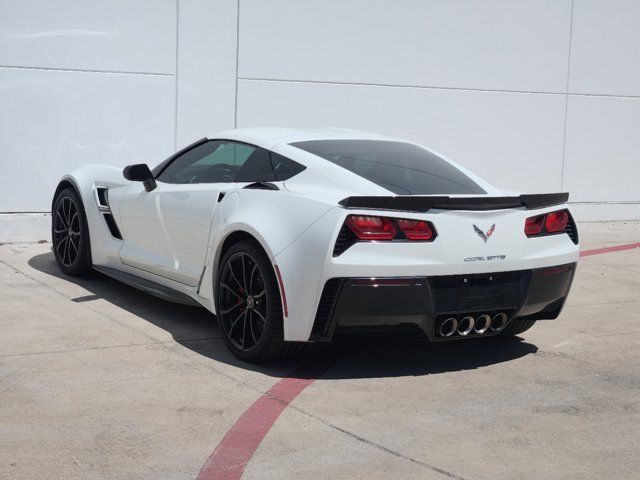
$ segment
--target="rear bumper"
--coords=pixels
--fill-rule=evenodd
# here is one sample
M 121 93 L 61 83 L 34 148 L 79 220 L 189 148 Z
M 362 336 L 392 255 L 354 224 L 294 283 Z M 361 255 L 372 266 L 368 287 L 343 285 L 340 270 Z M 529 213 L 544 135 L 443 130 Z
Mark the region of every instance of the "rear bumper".
M 518 271 L 446 276 L 366 278 L 332 278 L 326 282 L 316 315 L 310 340 L 321 341 L 331 339 L 336 331 L 344 329 L 413 325 L 419 327 L 433 341 L 497 334 L 501 329 L 489 329 L 481 334 L 472 331 L 466 335 L 454 334 L 448 337 L 440 334 L 440 325 L 448 318 L 462 319 L 470 315 L 476 319 L 483 315 L 495 316 L 501 313 L 507 314 L 507 323 L 521 319 L 554 319 L 559 315 L 571 286 L 576 267 L 575 263 L 550 267 Z

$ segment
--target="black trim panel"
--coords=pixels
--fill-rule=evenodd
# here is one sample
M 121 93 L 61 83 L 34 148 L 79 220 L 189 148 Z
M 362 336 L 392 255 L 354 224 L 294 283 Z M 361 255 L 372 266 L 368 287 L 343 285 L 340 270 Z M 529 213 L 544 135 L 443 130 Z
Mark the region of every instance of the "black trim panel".
M 524 207 L 528 210 L 563 204 L 568 201 L 569 193 L 532 194 L 526 194 L 510 197 L 491 197 L 487 196 L 473 197 L 425 196 L 352 196 L 344 199 L 338 203 L 345 208 L 360 209 L 394 210 L 416 212 L 426 212 L 432 209 L 455 210 L 471 210 L 475 211 L 486 210 L 494 210 Z
M 520 318 L 528 320 L 555 319 L 559 315 L 570 289 L 576 267 L 576 263 L 529 270 L 463 275 L 420 277 L 387 277 L 375 279 L 369 278 L 331 278 L 326 283 L 319 303 L 310 341 L 330 341 L 335 331 L 346 329 L 363 329 L 383 327 L 396 328 L 409 325 L 417 326 L 433 341 L 469 338 L 476 336 L 443 338 L 435 336 L 434 328 L 439 317 L 456 314 L 485 314 L 506 313 L 509 321 Z
M 173 289 L 144 278 L 139 277 L 125 272 L 108 267 L 98 266 L 93 265 L 93 268 L 98 271 L 114 279 L 164 300 L 185 305 L 196 306 L 201 306 L 198 302 L 187 295 Z

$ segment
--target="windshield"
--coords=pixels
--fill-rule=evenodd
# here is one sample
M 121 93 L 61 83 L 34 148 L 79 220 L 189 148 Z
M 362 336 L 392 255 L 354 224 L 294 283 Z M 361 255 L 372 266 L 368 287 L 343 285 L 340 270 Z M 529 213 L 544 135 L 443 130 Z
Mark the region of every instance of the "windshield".
M 383 187 L 398 195 L 474 194 L 486 194 L 484 190 L 466 175 L 443 159 L 419 146 L 403 142 L 370 140 L 317 140 L 292 143 L 293 146 L 323 158 Z

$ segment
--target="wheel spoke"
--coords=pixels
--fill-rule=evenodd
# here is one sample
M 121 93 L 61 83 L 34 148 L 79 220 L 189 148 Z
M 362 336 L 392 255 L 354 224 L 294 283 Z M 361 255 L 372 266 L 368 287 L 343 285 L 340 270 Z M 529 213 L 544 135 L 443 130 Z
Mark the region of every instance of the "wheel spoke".
M 250 294 L 253 290 L 253 280 L 255 271 L 259 268 L 258 267 L 257 263 L 255 263 L 254 266 L 251 271 L 249 278 L 249 282 L 248 284 Z
M 258 298 L 264 295 L 265 295 L 266 291 L 266 289 L 264 289 L 258 293 L 253 295 L 254 299 Z
M 68 229 L 68 227 L 61 213 L 60 214 L 60 209 L 62 206 L 56 211 L 57 216 L 59 217 L 62 224 L 65 228 L 62 230 L 64 230 Z
M 65 251 L 65 259 L 66 257 L 68 259 L 68 263 L 70 264 L 72 263 L 71 259 L 71 255 L 70 248 L 71 250 L 70 244 L 71 246 L 71 237 L 68 237 L 68 240 L 66 244 Z
M 67 205 L 67 209 L 65 213 L 65 217 L 67 221 L 67 225 L 70 226 L 71 210 L 71 200 L 67 197 L 65 198 Z
M 248 311 L 246 310 L 245 310 L 242 322 L 243 325 L 242 330 L 242 334 L 241 338 L 242 342 L 242 347 L 244 350 L 246 343 L 246 323 Z
M 69 228 L 71 228 L 73 232 L 73 229 L 74 220 L 78 218 L 78 212 L 76 211 L 73 215 L 70 221 Z M 79 233 L 79 229 L 78 227 L 78 231 L 74 231 L 74 233 Z M 79 225 L 78 226 L 79 228 Z
M 64 253 L 64 248 L 63 246 L 65 241 L 68 241 L 68 237 L 64 237 L 58 244 L 56 248 L 56 249 L 58 252 L 59 256 L 63 254 L 60 253 L 60 248 L 63 247 L 63 251 Z
M 242 265 L 242 279 L 245 291 L 248 291 L 246 279 L 246 270 L 245 259 L 245 255 L 241 255 Z
M 232 335 L 233 330 L 242 316 L 243 316 L 245 312 L 241 312 L 232 323 L 229 329 L 228 334 L 231 339 Z
M 249 326 L 252 339 L 253 339 L 254 345 L 258 343 L 258 340 L 256 339 L 253 327 L 253 312 L 252 310 L 249 320 Z
M 239 294 L 228 285 L 222 281 L 221 286 L 222 287 L 226 289 L 230 292 L 236 297 L 241 300 L 245 300 Z
M 246 290 L 244 286 L 238 279 L 234 271 L 233 266 L 233 261 L 232 259 L 229 263 L 229 271 L 233 279 L 241 289 L 245 289 Z
M 225 315 L 227 314 L 239 306 L 243 304 L 241 303 L 235 303 L 233 306 L 227 309 L 223 310 L 220 311 L 221 314 Z
M 69 238 L 70 242 L 69 242 L 74 249 L 75 251 L 75 252 L 76 257 L 79 251 L 79 247 L 75 244 L 74 239 L 75 238 L 71 236 Z M 79 239 L 78 238 L 78 243 L 79 243 Z M 76 238 L 77 238 L 79 237 L 74 237 Z
M 264 324 L 266 325 L 266 319 L 259 311 L 254 309 L 254 313 L 255 313 L 259 316 L 263 323 Z

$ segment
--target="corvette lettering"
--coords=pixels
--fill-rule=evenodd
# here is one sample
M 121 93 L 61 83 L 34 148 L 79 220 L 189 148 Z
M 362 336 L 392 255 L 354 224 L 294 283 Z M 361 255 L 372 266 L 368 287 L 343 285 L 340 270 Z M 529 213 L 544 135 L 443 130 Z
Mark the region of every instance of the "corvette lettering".
M 494 255 L 490 256 L 480 256 L 468 257 L 464 258 L 465 263 L 466 262 L 489 261 L 500 260 L 504 260 L 506 257 L 506 255 Z

